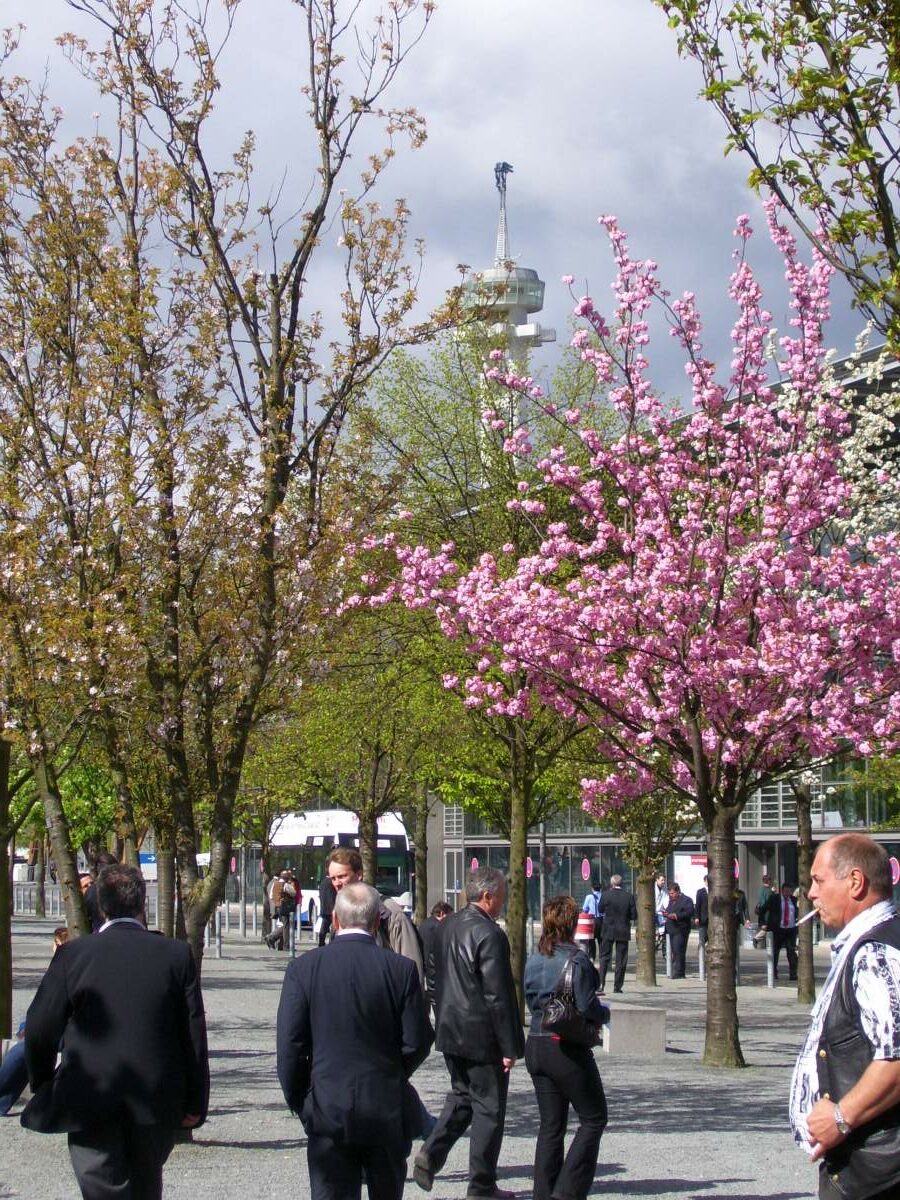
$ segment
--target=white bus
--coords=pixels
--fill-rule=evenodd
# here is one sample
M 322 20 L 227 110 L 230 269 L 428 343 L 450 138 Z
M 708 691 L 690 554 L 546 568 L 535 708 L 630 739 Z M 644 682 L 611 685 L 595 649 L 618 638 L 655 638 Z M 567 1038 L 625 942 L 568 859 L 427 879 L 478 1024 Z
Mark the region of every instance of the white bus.
M 270 837 L 269 865 L 273 874 L 289 867 L 295 873 L 301 890 L 297 903 L 302 925 L 313 926 L 319 913 L 319 884 L 325 873 L 325 860 L 335 846 L 359 848 L 358 817 L 342 808 L 286 814 L 273 822 Z M 396 814 L 386 814 L 378 819 L 376 886 L 382 895 L 396 898 L 407 907 L 411 906 L 411 849 L 403 823 Z

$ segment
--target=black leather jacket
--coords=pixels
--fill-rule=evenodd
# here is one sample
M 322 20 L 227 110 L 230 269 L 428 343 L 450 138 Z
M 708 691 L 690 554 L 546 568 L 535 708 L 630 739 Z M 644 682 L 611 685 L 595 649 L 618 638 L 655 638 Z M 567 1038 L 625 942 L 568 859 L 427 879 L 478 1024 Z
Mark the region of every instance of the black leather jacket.
M 817 1055 L 817 1070 L 820 1095 L 837 1103 L 855 1084 L 873 1059 L 872 1047 L 862 1028 L 858 1006 L 852 984 L 852 966 L 857 950 L 868 942 L 881 942 L 900 950 L 900 918 L 894 917 L 864 934 L 850 950 L 827 1013 Z M 847 1197 L 855 1200 L 885 1191 L 900 1182 L 900 1106 L 895 1106 L 852 1132 L 847 1139 L 827 1153 L 821 1168 L 819 1197 Z
M 459 1056 L 475 1062 L 497 1062 L 503 1058 L 519 1058 L 524 1050 L 524 1037 L 510 963 L 509 943 L 505 934 L 489 916 L 475 904 L 469 904 L 466 908 L 449 916 L 441 924 L 436 952 L 436 1048 L 442 1052 Z

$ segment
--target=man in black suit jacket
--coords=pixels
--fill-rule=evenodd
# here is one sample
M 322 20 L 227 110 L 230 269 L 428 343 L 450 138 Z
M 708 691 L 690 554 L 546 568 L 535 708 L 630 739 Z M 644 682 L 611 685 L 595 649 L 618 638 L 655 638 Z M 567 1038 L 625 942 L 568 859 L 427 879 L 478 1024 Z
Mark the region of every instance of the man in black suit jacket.
M 421 1121 L 418 1098 L 407 1080 L 427 1055 L 432 1038 L 417 970 L 412 961 L 378 945 L 374 936 L 380 920 L 380 895 L 365 883 L 348 883 L 338 891 L 332 916 L 335 937 L 327 946 L 294 960 L 286 970 L 277 1017 L 277 1071 L 288 1106 L 301 1117 L 308 1137 L 307 1154 L 312 1200 L 357 1200 L 364 1172 L 370 1200 L 401 1200 L 405 1180 L 406 1160 Z
M 603 929 L 599 962 L 599 990 L 603 993 L 614 944 L 616 957 L 614 979 L 614 992 L 621 993 L 623 989 L 631 931 L 631 923 L 637 919 L 635 900 L 632 894 L 622 889 L 622 875 L 612 875 L 610 881 L 610 887 L 602 893 Z
M 158 1200 L 162 1193 L 162 1168 L 173 1146 L 175 1128 L 199 1126 L 206 1118 L 209 1084 L 205 1017 L 195 965 L 188 945 L 148 932 L 143 921 L 145 887 L 142 875 L 135 867 L 117 864 L 103 869 L 97 879 L 98 900 L 107 920 L 95 936 L 76 939 L 58 949 L 26 1015 L 25 1054 L 34 1095 L 21 1116 L 23 1126 L 42 1132 L 66 1132 L 75 1175 L 85 1200 L 102 1200 L 126 1195 L 136 1200 Z M 55 1070 L 59 1043 L 63 1059 Z
M 792 886 L 788 883 L 783 883 L 780 893 L 775 892 L 770 895 L 766 911 L 766 925 L 774 934 L 774 977 L 778 978 L 778 964 L 782 948 L 785 949 L 788 961 L 790 980 L 797 980 L 797 903 L 792 894 Z
M 708 876 L 704 874 L 704 883 L 697 891 L 694 903 L 694 922 L 698 929 L 698 936 L 700 944 L 705 947 L 708 940 L 709 908 L 708 895 Z
M 430 916 L 417 928 L 421 939 L 426 981 L 426 997 L 430 1004 L 436 1004 L 436 980 L 438 941 L 443 921 L 453 912 L 452 908 L 446 901 L 439 901 L 432 908 Z
M 669 903 L 664 913 L 670 943 L 672 979 L 685 978 L 685 966 L 686 950 L 694 909 L 693 901 L 681 892 L 680 884 L 674 883 L 669 886 Z

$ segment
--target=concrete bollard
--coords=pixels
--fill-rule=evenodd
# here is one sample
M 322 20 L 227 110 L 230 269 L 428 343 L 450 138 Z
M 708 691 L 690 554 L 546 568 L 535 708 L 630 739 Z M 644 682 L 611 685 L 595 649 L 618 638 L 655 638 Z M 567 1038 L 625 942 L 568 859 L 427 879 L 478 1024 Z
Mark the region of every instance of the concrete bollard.
M 641 1058 L 662 1056 L 666 1055 L 666 1009 L 646 1006 L 621 1005 L 612 1008 L 609 1023 L 603 1026 L 603 1037 L 602 1048 L 605 1053 L 625 1057 L 636 1057 Z

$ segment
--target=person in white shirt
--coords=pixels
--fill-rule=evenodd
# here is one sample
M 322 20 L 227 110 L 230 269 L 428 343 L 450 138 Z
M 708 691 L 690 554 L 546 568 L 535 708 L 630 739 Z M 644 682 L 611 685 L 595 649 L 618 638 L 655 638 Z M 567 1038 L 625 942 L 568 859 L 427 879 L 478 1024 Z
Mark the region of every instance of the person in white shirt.
M 812 866 L 809 896 L 826 926 L 841 931 L 831 946 L 832 966 L 811 1016 L 810 1028 L 794 1069 L 789 1102 L 790 1120 L 795 1142 L 820 1164 L 819 1193 L 821 1200 L 891 1200 L 900 1194 L 900 922 L 892 902 L 893 888 L 891 866 L 885 850 L 869 837 L 853 833 L 832 838 L 819 848 Z

